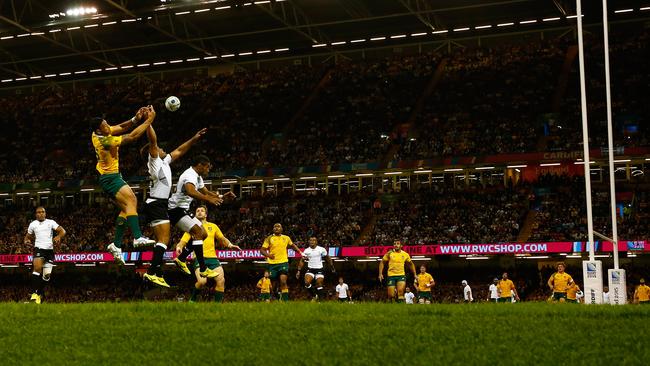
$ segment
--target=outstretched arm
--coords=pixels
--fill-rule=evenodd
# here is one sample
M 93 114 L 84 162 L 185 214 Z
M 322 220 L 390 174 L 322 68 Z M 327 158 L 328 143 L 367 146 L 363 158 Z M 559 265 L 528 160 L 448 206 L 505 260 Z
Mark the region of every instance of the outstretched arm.
M 116 136 L 122 135 L 136 126 L 138 121 L 140 121 L 144 116 L 146 111 L 146 107 L 142 107 L 136 112 L 135 116 L 128 120 L 115 126 L 111 126 L 111 135 Z
M 151 124 L 155 118 L 156 114 L 152 106 L 146 107 L 148 108 L 146 121 L 132 131 L 122 139 L 122 145 L 130 143 L 138 139 L 148 128 Z
M 153 157 L 157 157 L 159 155 L 157 141 L 157 136 L 153 127 L 153 126 L 149 125 L 147 129 L 147 136 L 149 143 L 149 154 L 153 159 Z
M 179 158 L 183 156 L 191 147 L 197 141 L 207 132 L 207 128 L 204 128 L 199 131 L 190 139 L 185 142 L 179 146 L 173 151 L 170 153 L 172 161 L 174 161 Z

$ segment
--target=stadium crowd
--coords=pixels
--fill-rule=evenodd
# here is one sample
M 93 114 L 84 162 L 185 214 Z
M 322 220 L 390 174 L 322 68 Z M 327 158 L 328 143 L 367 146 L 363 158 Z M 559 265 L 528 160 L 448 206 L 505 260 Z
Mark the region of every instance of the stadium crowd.
M 581 141 L 577 132 L 580 124 L 575 66 L 568 71 L 569 85 L 559 106 L 554 106 L 554 96 L 563 95 L 558 78 L 564 72 L 562 65 L 572 41 L 561 40 L 531 40 L 521 43 L 491 47 L 465 48 L 378 60 L 352 61 L 326 67 L 294 65 L 265 70 L 239 70 L 229 75 L 201 76 L 167 80 L 137 79 L 125 84 L 107 82 L 73 90 L 54 87 L 36 93 L 0 97 L 4 113 L 0 117 L 0 127 L 4 132 L 0 138 L 0 184 L 51 180 L 96 178 L 87 122 L 90 117 L 104 115 L 113 124 L 128 119 L 143 103 L 153 103 L 160 112 L 154 125 L 165 148 L 175 147 L 202 127 L 210 127 L 209 135 L 193 150 L 213 157 L 217 170 L 263 167 L 285 167 L 342 163 L 363 163 L 382 160 L 393 143 L 400 147 L 392 158 L 421 159 L 442 156 L 479 155 L 538 151 L 579 150 Z M 612 43 L 616 147 L 648 146 L 648 132 L 641 123 L 650 114 L 642 94 L 650 76 L 642 67 L 647 57 L 649 32 L 615 34 Z M 590 111 L 594 124 L 593 148 L 604 146 L 604 105 L 601 101 L 602 88 L 598 46 L 588 46 Z M 121 149 L 121 170 L 125 176 L 144 175 L 144 161 L 139 157 L 138 144 Z M 171 93 L 183 100 L 181 109 L 173 114 L 161 110 L 162 100 Z M 444 59 L 446 64 L 440 81 L 429 96 L 423 93 Z M 425 97 L 422 110 L 405 129 L 420 97 Z M 302 112 L 298 113 L 315 89 L 316 95 Z
M 451 187 L 445 181 L 407 190 L 378 190 L 339 194 L 314 191 L 276 194 L 272 192 L 247 196 L 209 210 L 209 221 L 216 222 L 231 241 L 243 248 L 259 248 L 275 222 L 282 222 L 286 234 L 300 246 L 305 246 L 309 237 L 315 236 L 323 246 L 390 245 L 396 237 L 408 244 L 478 243 L 513 242 L 518 240 L 530 211 L 534 213 L 529 241 L 571 241 L 586 240 L 584 181 L 581 177 L 543 175 L 535 183 L 523 182 L 512 187 L 501 184 L 485 186 L 475 185 Z M 100 197 L 94 204 L 73 204 L 47 206 L 48 216 L 64 227 L 68 233 L 57 252 L 103 251 L 112 238 L 113 218 L 105 213 L 117 211 L 112 202 Z M 650 205 L 648 190 L 638 187 L 627 192 L 628 200 L 618 202 L 624 207 L 618 218 L 619 237 L 626 240 L 647 240 L 650 232 L 646 224 Z M 31 253 L 32 247 L 23 243 L 26 228 L 33 219 L 33 207 L 10 206 L 0 209 L 0 253 L 21 254 Z M 596 231 L 610 232 L 609 199 L 605 186 L 594 184 L 594 222 Z M 172 241 L 178 243 L 181 233 L 174 229 Z M 124 243 L 126 248 L 130 248 L 128 234 Z M 145 234 L 150 234 L 146 227 Z

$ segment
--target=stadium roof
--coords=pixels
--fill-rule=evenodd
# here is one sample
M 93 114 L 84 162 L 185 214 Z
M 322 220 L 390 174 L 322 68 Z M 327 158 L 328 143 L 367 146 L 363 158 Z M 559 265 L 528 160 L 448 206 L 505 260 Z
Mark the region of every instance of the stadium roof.
M 567 0 L 256 0 L 139 0 L 89 0 L 80 5 L 78 1 L 55 0 L 0 0 L 0 88 L 18 82 L 33 83 L 107 72 L 136 73 L 157 68 L 174 68 L 177 64 L 219 62 L 234 63 L 289 54 L 303 54 L 317 50 L 334 52 L 387 42 L 398 44 L 416 37 L 446 37 L 459 32 L 487 34 L 491 32 L 512 31 L 516 27 L 542 27 L 571 22 L 570 15 L 575 14 L 575 2 Z M 645 12 L 643 1 L 617 0 L 613 10 L 632 8 L 636 14 Z M 598 22 L 600 1 L 584 1 L 586 18 Z M 90 13 L 76 16 L 74 9 L 81 6 Z

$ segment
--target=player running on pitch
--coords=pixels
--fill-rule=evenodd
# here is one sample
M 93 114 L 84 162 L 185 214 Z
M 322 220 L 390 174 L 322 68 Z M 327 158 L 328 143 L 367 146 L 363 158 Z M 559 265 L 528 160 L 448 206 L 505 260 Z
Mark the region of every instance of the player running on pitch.
M 382 283 L 384 279 L 383 272 L 385 264 L 388 264 L 387 279 L 386 283 L 387 287 L 387 293 L 389 301 L 394 301 L 397 295 L 397 302 L 404 302 L 405 298 L 404 296 L 406 284 L 406 280 L 405 265 L 408 264 L 410 270 L 417 282 L 416 271 L 415 267 L 411 259 L 409 254 L 402 250 L 402 243 L 398 240 L 394 241 L 393 249 L 389 250 L 383 257 L 379 265 L 379 273 L 378 278 Z
M 305 286 L 310 292 L 313 298 L 321 300 L 325 298 L 324 286 L 323 286 L 325 274 L 324 273 L 323 258 L 327 261 L 333 273 L 337 273 L 336 272 L 333 262 L 326 249 L 318 244 L 317 238 L 311 237 L 309 240 L 309 247 L 305 249 L 298 265 L 298 269 L 295 277 L 300 280 L 300 274 L 306 260 L 308 262 L 307 270 L 304 276 Z M 313 280 L 316 279 L 316 286 L 313 286 Z
M 24 239 L 25 244 L 34 244 L 32 283 L 32 287 L 34 291 L 31 296 L 30 301 L 40 305 L 42 300 L 43 292 L 45 286 L 50 279 L 54 261 L 54 244 L 58 245 L 66 233 L 63 227 L 59 225 L 53 220 L 46 218 L 46 212 L 44 207 L 40 206 L 35 209 L 36 220 L 32 221 L 29 226 Z M 56 232 L 56 236 L 52 235 Z
M 260 250 L 261 254 L 267 258 L 269 272 L 274 288 L 277 292 L 278 285 L 281 292 L 281 301 L 288 301 L 289 297 L 289 292 L 287 282 L 289 270 L 288 256 L 287 249 L 290 247 L 303 256 L 302 252 L 292 241 L 288 236 L 282 234 L 283 227 L 279 222 L 273 225 L 273 235 L 266 237 Z
M 124 264 L 121 248 L 125 226 L 128 225 L 134 236 L 133 246 L 138 246 L 151 244 L 155 242 L 143 236 L 140 229 L 137 208 L 137 199 L 131 188 L 123 179 L 119 171 L 119 147 L 136 141 L 146 130 L 151 124 L 155 118 L 156 114 L 152 106 L 148 106 L 139 110 L 133 118 L 121 124 L 114 126 L 109 125 L 107 121 L 102 118 L 91 119 L 92 141 L 98 161 L 95 169 L 100 173 L 99 182 L 103 190 L 117 201 L 120 212 L 116 220 L 114 241 L 107 248 L 118 264 Z M 142 118 L 146 119 L 143 124 L 126 134 Z

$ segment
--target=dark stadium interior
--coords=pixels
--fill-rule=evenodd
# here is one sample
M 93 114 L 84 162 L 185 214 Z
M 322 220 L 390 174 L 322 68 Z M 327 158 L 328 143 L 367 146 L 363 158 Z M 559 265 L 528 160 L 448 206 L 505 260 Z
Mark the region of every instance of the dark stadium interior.
M 209 220 L 217 223 L 232 242 L 246 249 L 258 249 L 277 221 L 301 248 L 314 236 L 326 247 L 391 245 L 396 238 L 410 245 L 461 243 L 564 242 L 587 241 L 584 171 L 581 161 L 583 147 L 574 2 L 519 0 L 496 1 L 458 0 L 431 1 L 315 0 L 199 2 L 167 1 L 99 2 L 96 16 L 80 20 L 69 16 L 51 17 L 69 6 L 65 0 L 0 1 L 0 251 L 0 255 L 31 254 L 34 246 L 22 241 L 38 204 L 68 232 L 57 253 L 104 252 L 112 239 L 117 206 L 99 190 L 87 120 L 101 115 L 113 124 L 129 119 L 142 105 L 153 104 L 158 112 L 154 125 L 162 146 L 170 151 L 205 126 L 210 130 L 187 157 L 173 164 L 174 179 L 189 165 L 192 154 L 206 154 L 215 167 L 206 179 L 213 190 L 234 191 L 239 198 L 209 211 Z M 618 237 L 632 241 L 650 241 L 650 68 L 650 12 L 643 1 L 619 0 L 614 8 L 635 10 L 610 14 L 610 47 L 616 180 Z M 72 302 L 186 298 L 191 283 L 169 266 L 164 271 L 178 287 L 162 293 L 142 284 L 143 262 L 120 271 L 103 262 L 94 268 L 60 264 L 50 290 L 52 302 Z M 607 154 L 607 123 L 600 4 L 585 3 L 585 50 L 590 142 L 596 162 L 592 167 L 594 230 L 611 233 Z M 537 261 L 496 254 L 477 266 L 463 258 L 443 256 L 431 260 L 437 282 L 435 302 L 458 302 L 462 295 L 460 281 L 465 278 L 481 289 L 475 296 L 484 300 L 491 278 L 510 269 L 526 301 L 546 300 L 550 266 L 560 255 Z M 254 300 L 261 265 L 230 262 L 225 269 L 228 274 L 227 300 Z M 120 170 L 142 202 L 148 192 L 146 164 L 139 154 L 145 139 L 120 149 Z M 360 301 L 380 300 L 385 295 L 375 277 L 376 265 L 350 262 L 340 264 Z M 28 266 L 0 266 L 0 301 L 23 301 L 29 291 Z M 648 277 L 647 254 L 621 253 L 631 295 L 640 277 Z M 164 110 L 164 99 L 172 94 L 180 98 L 182 107 L 175 113 Z M 562 162 L 562 169 L 537 169 L 541 164 Z M 307 297 L 292 277 L 292 293 Z M 110 281 L 97 281 L 113 271 L 120 274 Z M 577 260 L 570 269 L 577 277 L 581 267 Z M 175 231 L 171 242 L 177 242 L 182 234 Z

